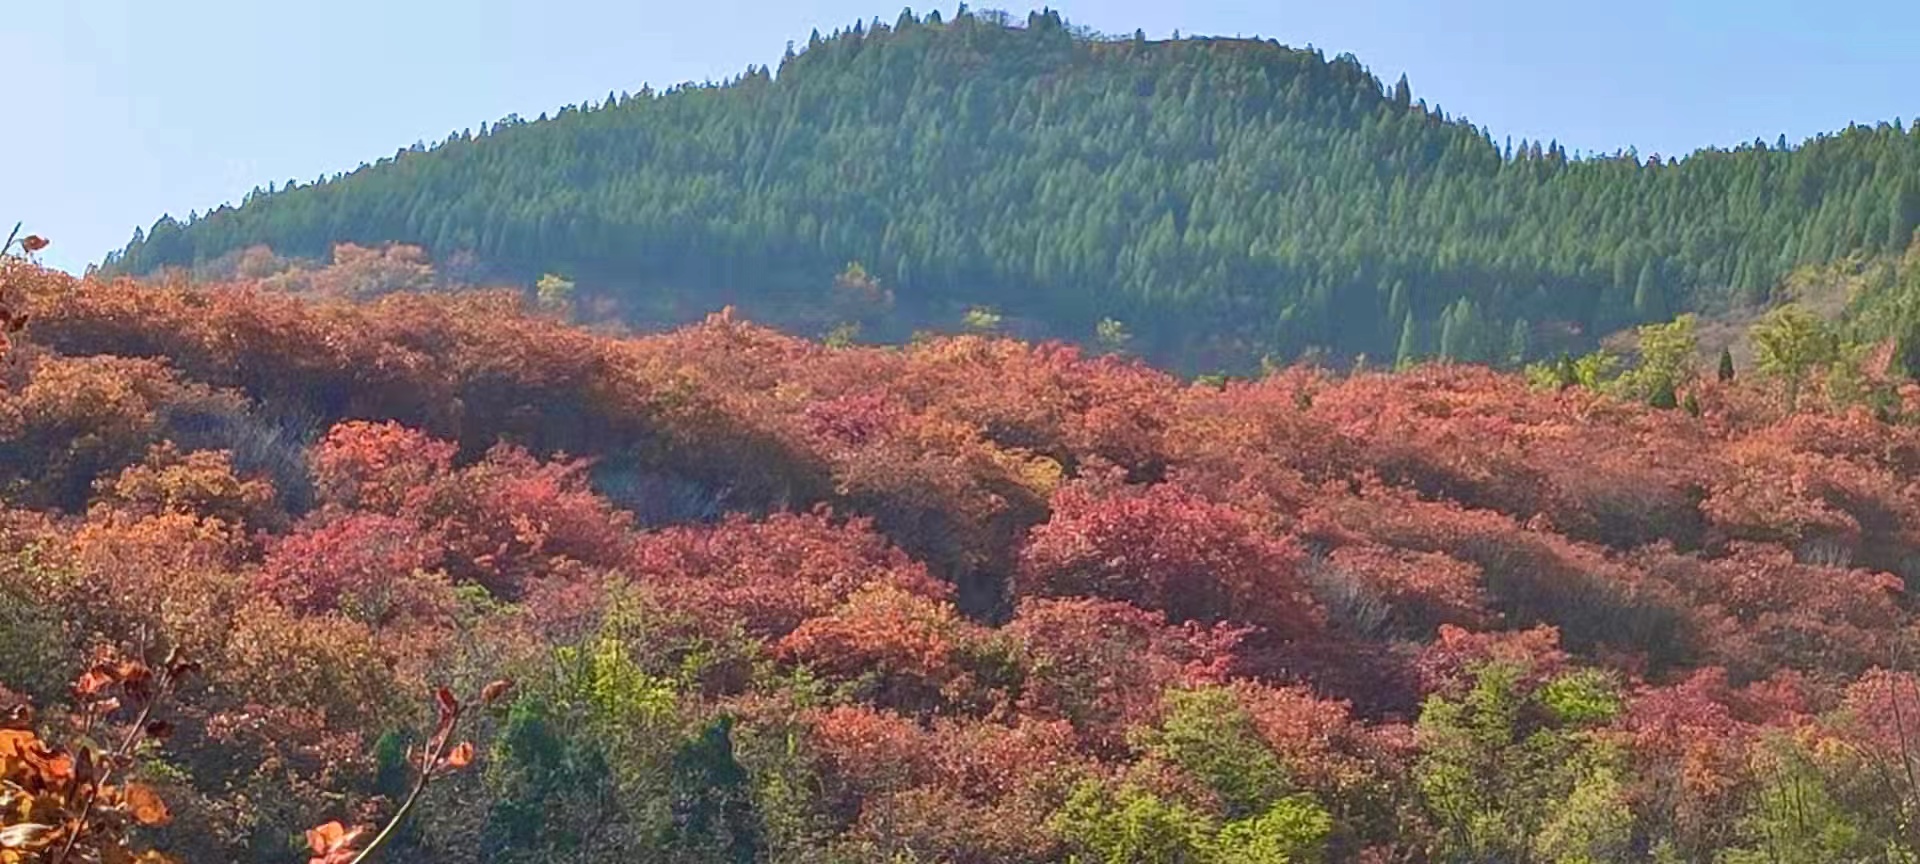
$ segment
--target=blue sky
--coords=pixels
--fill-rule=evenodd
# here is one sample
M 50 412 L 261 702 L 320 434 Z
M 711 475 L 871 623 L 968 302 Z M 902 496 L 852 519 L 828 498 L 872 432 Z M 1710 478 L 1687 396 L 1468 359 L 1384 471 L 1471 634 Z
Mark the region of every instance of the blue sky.
M 658 2 L 654 0 L 169 0 L 58 0 L 7 11 L 0 27 L 0 77 L 9 96 L 0 141 L 0 219 L 21 219 L 56 242 L 42 257 L 58 267 L 81 269 L 165 212 L 181 215 L 236 200 L 256 185 L 347 170 L 411 144 L 514 113 L 527 116 L 622 89 L 725 77 L 754 64 L 776 63 L 786 43 L 862 19 L 898 17 L 898 5 L 830 0 Z M 1255 35 L 1357 55 L 1385 80 L 1409 73 L 1416 94 L 1505 136 L 1558 139 L 1571 149 L 1669 154 L 1785 134 L 1794 141 L 1848 124 L 1920 116 L 1920 4 L 1905 0 L 1656 0 L 1640 3 L 1517 3 L 1488 0 L 1083 0 L 1059 5 L 1069 20 L 1111 32 Z M 1025 16 L 1028 5 L 980 2 Z

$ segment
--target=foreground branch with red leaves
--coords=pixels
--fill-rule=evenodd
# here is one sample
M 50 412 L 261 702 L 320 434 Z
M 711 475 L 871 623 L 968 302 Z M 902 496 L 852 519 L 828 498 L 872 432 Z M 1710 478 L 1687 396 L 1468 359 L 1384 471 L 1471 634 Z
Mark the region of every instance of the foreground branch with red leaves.
M 433 780 L 471 765 L 475 757 L 475 746 L 467 740 L 454 743 L 455 733 L 462 719 L 470 709 L 494 706 L 511 690 L 511 683 L 503 679 L 487 684 L 472 703 L 462 703 L 444 686 L 434 691 L 438 719 L 426 746 L 419 751 L 416 759 L 409 759 L 417 773 L 410 791 L 397 810 L 371 839 L 363 841 L 370 830 L 364 826 L 348 828 L 337 822 L 329 822 L 309 830 L 306 836 L 313 854 L 309 864 L 360 864 L 370 860 L 391 839 L 413 810 Z
M 57 864 L 73 861 L 118 861 L 163 862 L 167 858 L 151 851 L 134 852 L 129 834 L 132 826 L 162 826 L 172 818 L 164 802 L 152 787 L 122 778 L 132 773 L 138 749 L 145 742 L 167 739 L 172 725 L 155 717 L 155 711 L 199 665 L 172 655 L 156 667 L 138 660 L 104 659 L 96 663 L 74 684 L 76 745 L 52 743 L 37 735 L 30 706 L 16 705 L 0 735 L 0 784 L 4 784 L 4 801 L 0 803 L 0 862 L 43 860 Z M 104 739 L 118 739 L 110 748 L 90 743 Z

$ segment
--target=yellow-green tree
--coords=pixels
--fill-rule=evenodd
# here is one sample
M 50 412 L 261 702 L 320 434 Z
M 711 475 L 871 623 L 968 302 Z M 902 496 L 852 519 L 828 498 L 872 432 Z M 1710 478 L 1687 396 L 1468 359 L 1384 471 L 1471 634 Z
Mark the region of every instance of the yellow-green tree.
M 1621 377 L 1618 382 L 1623 394 L 1655 403 L 1657 407 L 1674 408 L 1677 391 L 1695 377 L 1697 342 L 1695 316 L 1687 313 L 1666 324 L 1651 324 L 1638 327 L 1639 364 Z
M 561 310 L 570 307 L 576 286 L 574 282 L 556 274 L 548 273 L 540 277 L 536 284 L 537 299 L 540 306 L 548 309 Z
M 1809 374 L 1816 368 L 1832 361 L 1838 351 L 1838 341 L 1829 325 L 1812 311 L 1798 304 L 1787 304 L 1773 310 L 1752 328 L 1750 336 L 1754 346 L 1757 365 L 1762 374 L 1784 381 L 1788 411 L 1796 411 L 1800 389 Z

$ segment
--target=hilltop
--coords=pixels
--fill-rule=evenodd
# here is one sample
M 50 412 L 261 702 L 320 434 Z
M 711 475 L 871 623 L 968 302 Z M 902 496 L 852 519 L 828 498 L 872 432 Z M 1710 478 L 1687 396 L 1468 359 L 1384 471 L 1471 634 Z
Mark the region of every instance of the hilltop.
M 1317 353 L 1511 362 L 1589 346 L 1603 334 L 1684 311 L 1720 311 L 1763 303 L 1794 268 L 1904 248 L 1920 218 L 1920 135 L 1895 123 L 1851 128 L 1792 146 L 1784 139 L 1674 158 L 1630 153 L 1575 159 L 1553 142 L 1507 141 L 1370 74 L 1358 59 L 1253 40 L 1110 38 L 1077 30 L 1049 11 L 1016 23 L 985 13 L 865 22 L 789 51 L 776 70 L 760 66 L 726 82 L 610 96 L 530 122 L 512 117 L 320 182 L 259 190 L 243 204 L 181 221 L 163 219 L 107 262 L 109 273 L 204 265 L 258 244 L 291 256 L 324 257 L 335 242 L 419 244 L 437 258 L 474 260 L 524 284 L 552 271 L 645 324 L 686 323 L 724 305 L 810 335 L 857 323 L 867 338 L 902 340 L 917 327 L 954 328 L 972 308 L 994 309 L 1021 333 L 1083 341 L 1123 332 L 1143 354 L 1182 369 L 1250 368 L 1261 358 Z M 851 261 L 879 290 L 848 293 L 834 288 Z

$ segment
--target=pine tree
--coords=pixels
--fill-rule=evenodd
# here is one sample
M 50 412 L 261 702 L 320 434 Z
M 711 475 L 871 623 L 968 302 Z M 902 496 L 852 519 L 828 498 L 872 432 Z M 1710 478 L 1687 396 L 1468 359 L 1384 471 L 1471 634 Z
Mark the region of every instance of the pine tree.
M 1396 368 L 1405 369 L 1410 367 L 1419 361 L 1419 348 L 1417 324 L 1410 314 L 1403 318 L 1400 337 L 1396 357 Z
M 1393 89 L 1393 101 L 1396 107 L 1403 111 L 1410 109 L 1412 102 L 1412 92 L 1407 75 L 1403 73 L 1398 80 Z
M 672 794 L 672 822 L 662 838 L 664 847 L 703 860 L 749 864 L 759 859 L 761 848 L 761 825 L 753 803 L 751 777 L 735 758 L 731 717 L 722 716 L 703 728 L 697 737 L 683 743 L 673 756 L 669 783 Z
M 1658 321 L 1667 319 L 1670 315 L 1664 294 L 1657 279 L 1653 262 L 1649 260 L 1642 265 L 1636 283 L 1633 302 L 1635 315 L 1639 321 Z
M 1440 320 L 1440 331 L 1436 355 L 1443 361 L 1452 361 L 1460 358 L 1460 345 L 1463 328 L 1459 320 L 1457 301 L 1443 310 Z
M 1674 386 L 1671 381 L 1661 381 L 1649 398 L 1649 405 L 1659 410 L 1671 410 L 1677 407 L 1678 401 Z
M 1729 348 L 1723 347 L 1718 360 L 1717 377 L 1720 382 L 1725 383 L 1732 382 L 1735 377 L 1734 361 Z
M 1580 380 L 1577 363 L 1570 353 L 1562 351 L 1559 356 L 1555 366 L 1555 377 L 1562 391 L 1576 386 Z
M 1531 327 L 1525 318 L 1519 318 L 1514 321 L 1509 335 L 1507 347 L 1507 361 L 1511 366 L 1518 367 L 1525 364 L 1530 350 Z
M 1390 290 L 1387 311 L 1389 321 L 1396 322 L 1403 322 L 1410 313 L 1411 309 L 1407 286 L 1405 280 L 1395 280 Z
M 1894 194 L 1889 219 L 1889 231 L 1886 243 L 1887 252 L 1898 252 L 1906 249 L 1914 240 L 1916 227 L 1920 227 L 1920 182 L 1910 177 L 1902 182 Z

